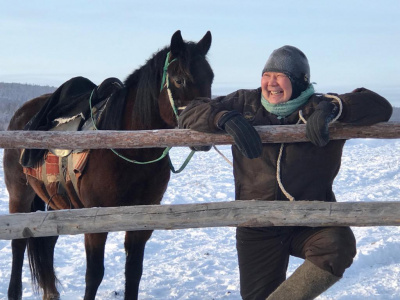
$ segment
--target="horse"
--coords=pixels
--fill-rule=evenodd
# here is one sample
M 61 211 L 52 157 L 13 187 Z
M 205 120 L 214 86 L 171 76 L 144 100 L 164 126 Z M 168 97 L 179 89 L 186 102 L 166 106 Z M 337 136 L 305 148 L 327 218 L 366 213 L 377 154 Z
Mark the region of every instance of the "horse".
M 9 193 L 9 210 L 10 214 L 32 212 L 38 210 L 74 209 L 85 208 L 160 204 L 170 178 L 169 155 L 163 156 L 164 148 L 146 148 L 144 149 L 117 149 L 118 155 L 107 149 L 90 149 L 84 170 L 78 180 L 76 192 L 69 184 L 68 189 L 69 200 L 65 195 L 49 195 L 43 191 L 43 182 L 36 178 L 24 174 L 20 161 L 22 149 L 5 149 L 3 161 L 6 187 Z M 105 125 L 97 129 L 130 130 L 171 129 L 176 128 L 179 109 L 197 97 L 211 97 L 211 87 L 214 75 L 206 57 L 211 45 L 211 34 L 209 30 L 198 43 L 184 41 L 179 30 L 172 35 L 170 44 L 152 55 L 146 63 L 127 77 L 122 88 L 116 91 L 120 97 L 115 97 L 104 109 L 104 120 L 112 120 L 113 126 Z M 8 299 L 22 299 L 22 273 L 23 259 L 27 248 L 34 290 L 43 294 L 43 299 L 59 299 L 60 295 L 57 289 L 59 282 L 54 269 L 54 250 L 58 236 L 32 238 L 12 239 L 12 267 L 8 293 Z M 139 285 L 143 270 L 143 262 L 145 246 L 152 234 L 151 230 L 126 232 L 124 246 L 126 252 L 125 275 L 125 299 L 138 299 Z M 94 299 L 104 274 L 104 256 L 107 233 L 89 233 L 84 235 L 86 258 L 85 291 L 84 300 Z M 52 95 L 47 94 L 28 101 L 17 110 L 11 119 L 8 130 L 22 130 Z M 148 162 L 153 162 L 148 164 L 137 164 L 131 162 Z

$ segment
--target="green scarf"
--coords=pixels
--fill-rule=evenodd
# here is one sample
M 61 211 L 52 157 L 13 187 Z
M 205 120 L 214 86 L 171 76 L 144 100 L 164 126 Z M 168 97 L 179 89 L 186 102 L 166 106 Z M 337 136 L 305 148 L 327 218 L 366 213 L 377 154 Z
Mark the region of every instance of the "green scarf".
M 265 109 L 269 112 L 278 116 L 278 118 L 283 118 L 290 115 L 291 114 L 298 109 L 298 108 L 306 103 L 311 95 L 314 94 L 314 89 L 312 84 L 310 84 L 308 88 L 300 94 L 300 96 L 295 99 L 287 101 L 287 102 L 276 104 L 272 104 L 267 101 L 263 96 L 261 93 L 261 102 Z

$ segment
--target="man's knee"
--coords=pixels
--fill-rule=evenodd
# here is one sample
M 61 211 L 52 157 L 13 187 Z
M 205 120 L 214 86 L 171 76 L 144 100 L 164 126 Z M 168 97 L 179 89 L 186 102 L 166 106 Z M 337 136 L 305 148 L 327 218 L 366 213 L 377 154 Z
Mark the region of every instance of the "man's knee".
M 322 269 L 326 270 L 336 276 L 341 277 L 346 269 L 351 265 L 356 254 L 356 241 L 353 233 L 349 227 L 333 227 L 323 229 L 314 239 L 314 241 L 307 249 L 305 254 L 306 258 Z

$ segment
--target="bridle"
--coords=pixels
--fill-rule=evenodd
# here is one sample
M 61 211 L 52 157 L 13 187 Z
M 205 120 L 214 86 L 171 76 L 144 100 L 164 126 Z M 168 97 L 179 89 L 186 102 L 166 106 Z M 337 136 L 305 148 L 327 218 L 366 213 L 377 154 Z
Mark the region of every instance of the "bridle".
M 177 58 L 175 58 L 170 61 L 170 52 L 168 52 L 166 58 L 165 63 L 163 69 L 163 74 L 161 83 L 160 92 L 165 88 L 167 89 L 168 98 L 172 108 L 177 121 L 177 123 L 179 119 L 179 115 L 178 112 L 185 109 L 186 107 L 187 106 L 178 107 L 177 109 L 169 84 L 169 80 L 168 69 L 169 65 L 175 61 L 177 61 Z
M 175 102 L 169 85 L 168 68 L 171 63 L 178 60 L 175 58 L 169 62 L 170 56 L 170 52 L 168 52 L 166 58 L 163 69 L 162 81 L 161 82 L 160 93 L 166 87 L 169 100 L 170 103 L 177 121 L 178 123 L 179 118 L 178 114 L 178 110 L 182 110 L 187 107 L 180 107 L 176 108 Z M 167 156 L 172 147 L 167 147 L 163 152 L 160 157 L 150 161 L 141 162 L 139 161 L 130 159 L 119 153 L 114 149 L 109 149 L 119 157 L 131 163 L 140 164 L 144 165 L 145 164 L 155 163 L 155 162 L 159 161 Z M 195 151 L 193 149 L 182 165 L 177 171 L 174 167 L 169 157 L 169 162 L 170 168 L 173 173 L 180 173 L 186 166 L 190 160 L 193 156 Z M 94 127 L 94 130 L 98 130 L 94 120 L 92 105 L 92 97 L 96 88 L 92 90 L 89 100 L 89 103 L 91 115 L 91 119 Z

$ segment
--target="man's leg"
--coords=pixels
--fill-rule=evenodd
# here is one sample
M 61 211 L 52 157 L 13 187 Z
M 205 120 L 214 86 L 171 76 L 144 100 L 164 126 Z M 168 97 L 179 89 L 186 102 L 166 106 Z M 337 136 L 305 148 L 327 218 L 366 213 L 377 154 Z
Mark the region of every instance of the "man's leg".
M 306 259 L 304 263 L 266 299 L 269 300 L 288 299 L 295 300 L 307 300 L 314 299 L 329 288 L 341 278 L 346 268 L 350 266 L 356 253 L 356 244 L 354 236 L 350 228 L 346 227 L 330 227 L 328 228 L 299 228 L 294 235 L 292 242 L 291 254 Z
M 292 242 L 292 246 L 291 255 L 303 258 L 308 260 L 320 268 L 329 272 L 338 277 L 342 277 L 345 270 L 351 265 L 356 254 L 356 241 L 352 230 L 348 227 L 333 227 L 305 228 L 304 227 L 296 232 Z
M 286 274 L 289 258 L 290 234 L 291 230 L 287 229 L 273 228 L 237 228 L 236 236 L 237 240 L 237 246 L 240 276 L 240 283 L 241 295 L 244 300 L 253 300 L 264 299 L 286 279 Z

